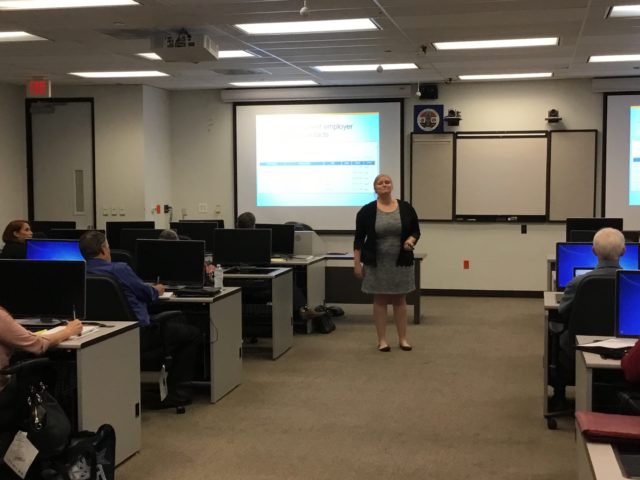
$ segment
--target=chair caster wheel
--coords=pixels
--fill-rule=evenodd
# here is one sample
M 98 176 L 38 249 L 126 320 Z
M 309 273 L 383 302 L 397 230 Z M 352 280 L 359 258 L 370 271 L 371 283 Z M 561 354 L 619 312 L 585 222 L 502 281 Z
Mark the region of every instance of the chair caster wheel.
M 186 410 L 184 406 L 179 406 L 177 407 L 176 408 L 176 414 L 185 414 L 186 412 Z
M 550 430 L 556 430 L 557 428 L 557 422 L 555 418 L 547 418 L 547 428 Z

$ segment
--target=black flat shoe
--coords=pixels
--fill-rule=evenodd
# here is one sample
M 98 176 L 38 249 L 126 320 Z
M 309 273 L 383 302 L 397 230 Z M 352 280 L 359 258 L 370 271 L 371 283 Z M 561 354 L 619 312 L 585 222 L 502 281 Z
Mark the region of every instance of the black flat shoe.
M 378 346 L 378 351 L 381 352 L 390 352 L 391 349 L 389 345 L 388 345 L 381 347 L 382 346 Z
M 401 350 L 406 351 L 410 351 L 412 350 L 412 346 L 407 344 L 408 345 L 404 345 L 400 344 L 399 347 Z

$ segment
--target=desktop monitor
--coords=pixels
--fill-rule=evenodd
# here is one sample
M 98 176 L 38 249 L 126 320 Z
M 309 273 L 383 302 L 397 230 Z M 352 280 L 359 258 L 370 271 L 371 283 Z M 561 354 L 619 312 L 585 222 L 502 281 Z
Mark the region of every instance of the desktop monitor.
M 141 239 L 158 239 L 160 234 L 164 230 L 149 228 L 125 228 L 120 231 L 119 249 L 126 250 L 132 253 L 135 253 L 136 240 Z
M 616 275 L 616 336 L 621 337 L 640 337 L 640 271 L 636 270 L 619 270 Z
M 59 239 L 78 240 L 84 233 L 95 230 L 91 229 L 51 229 L 48 234 L 48 238 L 53 239 Z M 104 230 L 97 230 L 100 231 L 104 233 Z
M 26 259 L 31 260 L 58 260 L 85 261 L 79 249 L 79 242 L 76 240 L 63 240 L 41 239 L 27 239 L 26 244 Z
M 211 221 L 213 222 L 170 222 L 170 228 L 176 231 L 180 235 L 184 235 L 188 237 L 192 240 L 201 240 L 205 241 L 205 252 L 213 252 L 214 231 L 218 228 L 218 223 Z
M 596 255 L 592 252 L 592 243 L 569 243 L 559 242 L 556 246 L 556 285 L 558 290 L 564 290 L 568 282 L 572 280 L 574 276 L 574 268 L 581 269 L 594 269 L 598 262 Z M 620 258 L 620 264 L 623 269 L 628 270 L 637 270 L 639 265 L 638 253 L 639 249 L 639 243 L 626 243 L 625 255 Z
M 275 255 L 293 255 L 294 249 L 295 226 L 291 224 L 256 224 L 255 228 L 262 229 L 267 229 L 271 230 L 272 254 Z
M 202 220 L 179 220 L 179 223 L 215 223 L 217 224 L 217 228 L 222 229 L 224 228 L 224 220 L 222 219 L 206 219 Z
M 205 242 L 200 240 L 191 240 L 183 241 L 138 239 L 136 243 L 136 253 L 137 273 L 145 282 L 159 282 L 168 285 L 182 285 L 198 288 L 204 286 L 204 268 Z
M 623 218 L 566 218 L 566 242 L 579 241 L 592 241 L 593 237 L 597 231 L 603 228 L 608 227 L 614 228 L 621 231 L 623 230 Z M 572 234 L 573 231 L 582 231 L 582 233 Z M 573 235 L 577 236 L 576 240 L 572 240 Z
M 106 221 L 106 235 L 110 248 L 116 249 L 120 249 L 120 233 L 122 229 L 140 229 L 144 228 L 153 229 L 155 228 L 155 221 Z
M 270 265 L 271 261 L 271 231 L 267 229 L 217 229 L 215 232 L 215 250 L 213 255 L 214 263 L 229 266 L 261 266 Z
M 30 221 L 29 224 L 33 232 L 43 233 L 47 237 L 51 229 L 76 229 L 76 221 Z
M 13 260 L 0 260 L 0 304 L 16 318 L 39 317 L 63 319 L 81 318 L 85 316 L 85 261 Z

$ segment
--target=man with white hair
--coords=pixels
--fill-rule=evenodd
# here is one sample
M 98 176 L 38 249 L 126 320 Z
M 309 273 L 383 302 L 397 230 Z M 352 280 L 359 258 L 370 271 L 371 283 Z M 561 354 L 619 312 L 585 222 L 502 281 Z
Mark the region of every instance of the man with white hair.
M 623 234 L 618 230 L 611 228 L 603 228 L 594 235 L 592 251 L 598 258 L 597 266 L 592 270 L 571 280 L 566 287 L 558 308 L 559 314 L 568 322 L 573 302 L 580 284 L 587 278 L 594 276 L 615 278 L 617 270 L 623 269 L 619 263 L 619 258 L 625 254 L 625 240 Z M 573 384 L 575 372 L 575 340 L 567 329 L 560 336 L 559 369 L 554 384 L 554 391 L 552 402 L 560 410 L 566 409 L 565 389 L 566 385 Z

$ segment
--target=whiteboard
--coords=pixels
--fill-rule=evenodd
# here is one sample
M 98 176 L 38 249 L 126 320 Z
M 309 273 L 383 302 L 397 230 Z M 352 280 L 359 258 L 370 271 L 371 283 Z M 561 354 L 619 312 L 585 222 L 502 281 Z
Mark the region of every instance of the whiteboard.
M 504 137 L 465 137 L 459 134 L 456 144 L 455 217 L 476 216 L 542 216 L 546 216 L 547 168 L 547 136 L 525 137 L 512 136 Z

